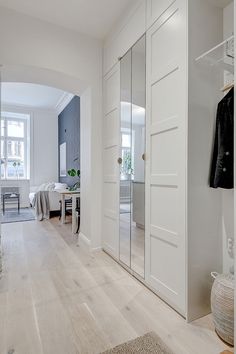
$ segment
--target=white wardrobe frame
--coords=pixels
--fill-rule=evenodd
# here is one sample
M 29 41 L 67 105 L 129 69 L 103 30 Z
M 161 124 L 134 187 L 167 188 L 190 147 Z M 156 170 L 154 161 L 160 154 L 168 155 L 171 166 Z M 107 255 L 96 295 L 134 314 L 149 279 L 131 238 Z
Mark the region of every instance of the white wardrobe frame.
M 119 146 L 120 126 L 119 122 L 120 118 L 120 63 L 119 61 L 104 78 L 103 83 L 103 94 L 104 100 L 103 105 L 104 109 L 103 132 L 103 202 L 102 219 L 103 249 L 107 251 L 110 255 L 116 259 L 119 259 L 119 185 L 120 181 L 119 172 L 119 166 L 117 162 L 119 154 Z
M 222 272 L 222 237 L 218 223 L 220 216 L 220 199 L 219 192 L 209 188 L 208 183 L 216 109 L 220 84 L 219 79 L 213 80 L 208 68 L 204 71 L 195 63 L 195 58 L 221 41 L 221 34 L 217 25 L 221 19 L 221 9 L 214 6 L 214 0 L 145 0 L 145 7 L 147 46 L 147 95 L 146 158 L 146 196 L 145 217 L 146 221 L 145 240 L 145 284 L 189 321 L 204 316 L 210 312 L 211 270 Z M 119 72 L 119 62 L 104 76 L 104 148 L 103 219 L 103 249 L 118 261 L 119 255 L 119 173 L 117 161 L 119 154 L 119 117 L 118 92 L 111 86 L 119 84 L 119 79 L 113 80 L 112 75 Z M 115 41 L 110 48 L 106 49 L 105 62 L 115 53 L 125 54 L 116 50 Z M 107 128 L 107 119 L 115 111 L 113 120 L 111 132 Z M 137 12 L 139 17 L 144 8 L 142 0 Z M 112 159 L 110 168 L 105 165 Z M 132 27 L 136 21 L 132 17 Z M 117 38 L 117 47 L 121 43 Z M 108 192 L 111 198 L 106 200 Z M 124 38 L 122 31 L 119 38 Z

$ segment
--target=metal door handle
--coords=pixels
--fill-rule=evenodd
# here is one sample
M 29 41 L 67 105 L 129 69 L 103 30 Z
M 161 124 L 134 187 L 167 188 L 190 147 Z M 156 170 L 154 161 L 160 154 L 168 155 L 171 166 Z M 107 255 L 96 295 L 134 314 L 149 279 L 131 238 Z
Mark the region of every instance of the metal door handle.
M 146 159 L 146 154 L 144 152 L 142 155 L 142 160 L 145 161 Z
M 122 158 L 120 156 L 117 161 L 119 163 L 117 164 L 122 164 Z

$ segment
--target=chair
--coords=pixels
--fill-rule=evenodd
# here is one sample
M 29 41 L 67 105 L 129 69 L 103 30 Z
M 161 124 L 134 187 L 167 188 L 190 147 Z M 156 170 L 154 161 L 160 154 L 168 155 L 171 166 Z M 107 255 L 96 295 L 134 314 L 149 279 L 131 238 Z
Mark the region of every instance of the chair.
M 72 198 L 68 199 L 65 199 L 65 218 L 66 216 L 67 215 L 71 215 L 72 211 Z M 59 220 L 61 219 L 62 213 L 62 202 L 61 200 L 59 201 L 60 205 L 60 211 Z
M 3 215 L 5 214 L 5 210 L 6 204 L 15 204 L 17 201 L 18 209 L 18 214 L 20 211 L 20 198 L 19 187 L 1 187 L 1 195 L 2 205 Z
M 77 229 L 76 232 L 77 233 L 79 232 L 80 224 L 80 198 L 77 198 L 76 201 L 76 207 L 75 211 L 77 215 L 78 223 Z

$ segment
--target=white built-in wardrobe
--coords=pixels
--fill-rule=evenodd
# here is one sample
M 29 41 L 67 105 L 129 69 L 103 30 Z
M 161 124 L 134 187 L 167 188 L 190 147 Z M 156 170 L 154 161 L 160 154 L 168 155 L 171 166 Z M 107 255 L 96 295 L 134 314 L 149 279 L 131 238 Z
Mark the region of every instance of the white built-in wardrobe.
M 225 0 L 148 0 L 139 2 L 120 27 L 106 42 L 104 50 L 104 70 L 103 93 L 104 100 L 103 151 L 103 224 L 102 229 L 103 249 L 120 262 L 120 166 L 118 162 L 120 155 L 121 92 L 120 87 L 120 58 L 146 33 L 146 108 L 145 195 L 145 258 L 144 277 L 138 278 L 189 321 L 200 317 L 210 312 L 211 271 L 228 272 L 231 262 L 227 249 L 228 239 L 234 238 L 234 190 L 227 191 L 209 188 L 209 179 L 216 115 L 217 104 L 223 96 L 221 89 L 227 81 L 233 80 L 234 60 L 226 54 L 231 42 L 227 41 L 208 54 L 204 54 L 233 35 L 233 2 Z M 229 72 L 224 71 L 227 65 Z

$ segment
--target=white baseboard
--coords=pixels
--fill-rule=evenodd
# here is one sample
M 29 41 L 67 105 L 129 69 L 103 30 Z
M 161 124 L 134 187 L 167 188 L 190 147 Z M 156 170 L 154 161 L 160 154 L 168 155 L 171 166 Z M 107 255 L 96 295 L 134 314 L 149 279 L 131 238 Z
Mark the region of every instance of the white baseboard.
M 89 248 L 91 252 L 101 251 L 102 249 L 102 247 L 101 246 L 97 247 L 91 247 L 91 241 L 81 232 L 79 232 L 78 239 L 78 245 L 80 241 L 87 245 Z
M 79 232 L 78 239 L 78 245 L 80 241 L 87 245 L 89 248 L 91 252 L 97 252 L 102 250 L 102 246 L 96 247 L 91 247 L 91 240 L 89 240 L 86 236 L 86 235 L 81 232 Z
M 79 232 L 78 239 L 78 244 L 80 240 L 90 247 L 91 245 L 91 241 L 81 232 Z

